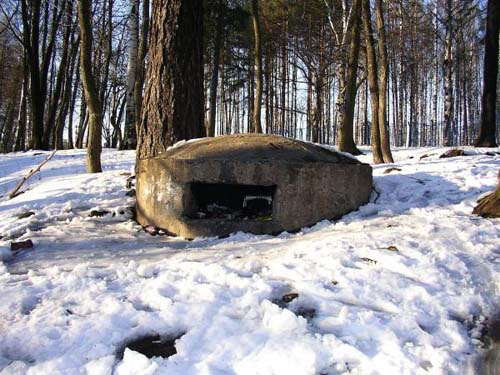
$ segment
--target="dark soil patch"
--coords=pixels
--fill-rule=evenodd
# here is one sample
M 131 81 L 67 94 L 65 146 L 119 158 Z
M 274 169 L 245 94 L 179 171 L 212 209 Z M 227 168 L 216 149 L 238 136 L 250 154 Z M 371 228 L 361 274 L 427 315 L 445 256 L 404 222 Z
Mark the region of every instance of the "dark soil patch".
M 142 337 L 125 344 L 118 352 L 116 356 L 120 359 L 123 359 L 124 352 L 126 348 L 140 353 L 149 358 L 158 357 L 167 358 L 177 353 L 175 346 L 175 342 L 185 334 L 183 333 L 175 336 L 161 336 L 158 334 Z
M 317 314 L 316 309 L 313 308 L 301 307 L 294 312 L 297 316 L 300 316 L 304 318 L 308 321 L 309 321 L 315 318 Z
M 283 295 L 280 299 L 276 299 L 272 301 L 275 304 L 284 309 L 287 309 L 291 311 L 296 315 L 305 318 L 308 322 L 316 317 L 317 313 L 316 309 L 304 306 L 289 306 L 289 304 L 296 300 L 300 294 L 293 292 Z
M 291 302 L 299 296 L 298 293 L 291 293 L 284 295 L 281 300 L 283 301 L 282 302 L 286 303 L 286 304 Z

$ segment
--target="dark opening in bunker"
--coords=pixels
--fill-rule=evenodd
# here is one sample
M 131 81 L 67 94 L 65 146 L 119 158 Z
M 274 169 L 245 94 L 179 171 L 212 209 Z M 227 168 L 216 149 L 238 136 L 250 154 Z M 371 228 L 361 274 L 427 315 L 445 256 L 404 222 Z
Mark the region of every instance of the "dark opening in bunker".
M 191 188 L 193 202 L 192 209 L 187 217 L 198 219 L 215 219 L 238 220 L 272 220 L 273 202 L 276 189 L 276 186 L 226 184 L 192 183 Z

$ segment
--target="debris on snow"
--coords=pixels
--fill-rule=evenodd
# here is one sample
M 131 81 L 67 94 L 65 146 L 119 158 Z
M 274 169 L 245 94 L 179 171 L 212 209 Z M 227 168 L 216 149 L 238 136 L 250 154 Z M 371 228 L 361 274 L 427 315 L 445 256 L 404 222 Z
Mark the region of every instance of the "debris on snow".
M 463 149 L 451 149 L 442 154 L 441 154 L 439 158 L 450 158 L 454 157 L 467 156 L 467 155 Z
M 32 240 L 30 239 L 27 240 L 18 242 L 11 242 L 11 251 L 19 251 L 19 250 L 32 248 L 34 246 Z
M 398 171 L 402 171 L 402 169 L 400 168 L 394 167 L 392 167 L 387 169 L 382 173 L 387 174 L 388 174 L 392 172 Z

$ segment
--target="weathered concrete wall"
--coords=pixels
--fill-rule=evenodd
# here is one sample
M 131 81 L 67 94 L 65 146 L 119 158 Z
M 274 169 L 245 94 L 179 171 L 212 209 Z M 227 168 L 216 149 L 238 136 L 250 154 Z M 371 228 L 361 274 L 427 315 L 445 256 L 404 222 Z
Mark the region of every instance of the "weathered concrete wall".
M 179 151 L 173 150 L 172 154 L 153 159 L 139 160 L 137 166 L 137 211 L 138 221 L 143 225 L 152 225 L 168 232 L 188 238 L 203 236 L 224 236 L 236 231 L 245 231 L 255 233 L 278 233 L 285 230 L 292 231 L 312 225 L 321 220 L 337 218 L 357 208 L 368 201 L 372 187 L 372 168 L 368 165 L 359 163 L 352 159 L 333 162 L 323 162 L 321 157 L 314 161 L 289 160 L 285 157 L 259 159 L 259 153 L 253 158 L 247 153 L 239 159 L 237 152 L 228 159 L 191 154 L 190 158 L 179 157 Z M 190 182 L 272 186 L 277 186 L 273 202 L 272 220 L 266 221 L 253 220 L 189 219 L 185 214 L 193 210 Z M 259 142 L 273 140 L 273 147 L 281 137 L 269 136 L 260 136 L 265 138 L 256 138 Z M 338 154 L 328 151 L 327 159 Z M 188 147 L 197 143 L 192 143 L 181 147 Z

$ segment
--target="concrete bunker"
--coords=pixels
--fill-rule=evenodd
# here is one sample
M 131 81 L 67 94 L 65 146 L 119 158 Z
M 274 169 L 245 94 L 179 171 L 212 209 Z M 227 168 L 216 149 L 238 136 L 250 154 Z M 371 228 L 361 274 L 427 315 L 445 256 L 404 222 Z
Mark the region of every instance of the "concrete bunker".
M 190 238 L 201 236 L 225 236 L 237 231 L 274 234 L 284 231 L 293 231 L 325 219 L 335 219 L 357 208 L 368 201 L 372 187 L 372 170 L 369 165 L 361 163 L 355 159 L 313 144 L 272 135 L 246 134 L 206 138 L 181 144 L 154 158 L 139 160 L 137 164 L 137 217 L 140 224 L 158 227 L 172 234 Z

